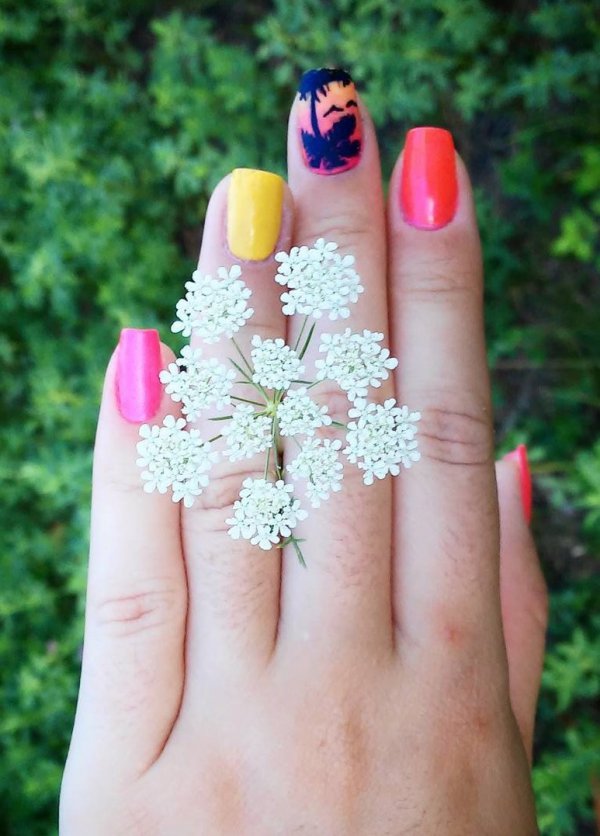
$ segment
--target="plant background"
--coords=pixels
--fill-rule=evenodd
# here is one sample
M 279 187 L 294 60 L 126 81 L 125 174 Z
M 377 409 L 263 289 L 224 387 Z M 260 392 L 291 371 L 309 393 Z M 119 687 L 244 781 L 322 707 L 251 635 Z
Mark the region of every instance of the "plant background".
M 315 65 L 340 65 L 350 68 L 377 122 L 386 179 L 409 126 L 431 122 L 451 129 L 476 185 L 487 270 L 487 321 L 500 453 L 525 440 L 530 448 L 535 480 L 535 528 L 552 597 L 548 652 L 538 720 L 534 779 L 543 836 L 594 833 L 591 777 L 600 771 L 600 634 L 598 556 L 600 549 L 600 251 L 596 234 L 600 217 L 600 22 L 596 0 L 402 0 L 251 0 L 243 3 L 125 0 L 0 0 L 0 360 L 2 371 L 0 441 L 0 833 L 12 836 L 56 833 L 57 794 L 72 723 L 80 659 L 92 441 L 103 369 L 122 326 L 157 326 L 167 339 L 173 305 L 196 257 L 206 202 L 215 183 L 234 166 L 262 167 L 283 173 L 287 113 L 300 72 Z

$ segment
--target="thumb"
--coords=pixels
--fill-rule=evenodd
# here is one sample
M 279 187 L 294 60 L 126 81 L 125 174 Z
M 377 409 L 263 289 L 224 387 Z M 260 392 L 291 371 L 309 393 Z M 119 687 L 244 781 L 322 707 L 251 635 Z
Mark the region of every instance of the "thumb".
M 529 761 L 531 763 L 535 715 L 543 665 L 545 637 L 548 614 L 548 595 L 537 552 L 528 524 L 531 504 L 531 487 L 526 448 L 522 445 L 496 464 L 496 475 L 499 501 L 501 542 L 500 547 L 500 586 L 503 629 L 508 660 L 511 704 Z

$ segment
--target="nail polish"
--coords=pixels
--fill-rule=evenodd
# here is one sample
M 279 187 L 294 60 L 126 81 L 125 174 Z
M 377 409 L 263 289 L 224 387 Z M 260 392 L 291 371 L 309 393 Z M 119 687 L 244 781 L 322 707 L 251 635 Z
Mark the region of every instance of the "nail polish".
M 157 412 L 161 402 L 162 390 L 159 375 L 162 366 L 160 344 L 158 332 L 153 329 L 142 329 L 126 328 L 121 331 L 117 354 L 116 389 L 116 399 L 119 412 L 124 419 L 133 423 L 140 423 L 151 419 Z
M 232 172 L 229 185 L 227 203 L 227 236 L 229 249 L 235 257 L 246 260 L 263 260 L 273 253 L 280 233 L 284 190 L 284 184 L 282 178 L 270 172 L 252 169 L 240 168 Z
M 502 458 L 505 460 L 515 461 L 519 468 L 522 501 L 525 518 L 528 523 L 531 521 L 532 511 L 532 486 L 531 473 L 529 465 L 526 445 L 521 444 L 515 449 L 507 454 Z
M 354 84 L 350 75 L 342 69 L 322 68 L 307 71 L 301 78 L 297 96 L 297 123 L 300 144 L 305 165 L 314 172 L 323 175 L 333 175 L 352 169 L 359 163 L 362 149 L 362 122 Z
M 435 230 L 447 225 L 453 218 L 456 213 L 458 189 L 457 184 L 455 151 L 452 135 L 446 130 L 433 127 L 418 127 L 408 132 L 404 149 L 401 178 L 400 199 L 403 216 L 407 223 L 415 227 L 426 230 Z

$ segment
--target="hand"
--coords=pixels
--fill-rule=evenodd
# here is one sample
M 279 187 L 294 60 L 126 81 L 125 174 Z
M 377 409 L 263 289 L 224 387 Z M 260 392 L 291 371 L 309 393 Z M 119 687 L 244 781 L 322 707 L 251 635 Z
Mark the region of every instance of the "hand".
M 480 248 L 468 176 L 445 131 L 414 131 L 392 174 L 387 211 L 384 207 L 376 138 L 368 113 L 349 82 L 328 82 L 322 95 L 312 95 L 307 78 L 291 113 L 288 156 L 290 192 L 282 188 L 261 175 L 236 174 L 216 187 L 207 213 L 199 265 L 203 273 L 241 260 L 255 312 L 247 335 L 296 337 L 299 324 L 282 316 L 272 252 L 324 236 L 355 257 L 365 290 L 344 326 L 385 332 L 400 365 L 376 393 L 378 400 L 393 396 L 422 413 L 419 436 L 422 459 L 409 471 L 365 487 L 359 471 L 346 467 L 343 488 L 297 527 L 308 569 L 301 567 L 292 549 L 264 551 L 228 537 L 225 522 L 245 476 L 262 473 L 264 459 L 219 465 L 218 475 L 191 509 L 182 509 L 167 496 L 144 494 L 135 462 L 139 423 L 177 413 L 176 405 L 156 388 L 156 370 L 173 360 L 168 348 L 154 349 L 152 335 L 141 338 L 133 369 L 126 338 L 108 366 L 95 450 L 93 516 L 82 676 L 75 728 L 62 788 L 61 831 L 65 836 L 272 834 L 419 834 L 528 836 L 537 832 L 529 774 L 533 726 L 544 641 L 546 593 L 522 507 L 517 464 L 499 462 L 495 478 L 490 397 L 483 331 Z M 322 397 L 335 420 L 346 421 L 347 402 L 340 392 L 324 385 Z M 229 345 L 216 343 L 214 357 L 229 357 Z

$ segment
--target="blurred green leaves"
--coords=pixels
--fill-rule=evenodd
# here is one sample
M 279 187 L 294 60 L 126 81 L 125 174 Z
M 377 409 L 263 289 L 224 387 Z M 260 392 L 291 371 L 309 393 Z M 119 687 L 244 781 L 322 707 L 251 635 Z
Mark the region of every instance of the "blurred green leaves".
M 598 682 L 597 561 L 600 548 L 600 346 L 599 311 L 600 115 L 597 105 L 600 25 L 595 0 L 548 0 L 515 4 L 450 0 L 271 0 L 231 6 L 219 0 L 170 4 L 137 0 L 1 0 L 0 7 L 0 362 L 2 369 L 0 488 L 0 619 L 0 832 L 13 836 L 56 833 L 56 800 L 76 702 L 88 533 L 91 454 L 102 373 L 122 326 L 157 326 L 168 340 L 173 303 L 189 274 L 199 246 L 203 215 L 213 186 L 234 166 L 285 170 L 286 120 L 298 75 L 313 65 L 342 64 L 351 70 L 376 122 L 386 180 L 409 126 L 430 122 L 451 128 L 474 181 L 486 263 L 486 316 L 500 449 L 529 441 L 534 463 L 536 510 L 534 523 L 552 593 L 552 621 L 539 717 L 535 777 L 542 833 L 554 836 L 588 833 L 592 821 L 590 775 L 598 766 Z

